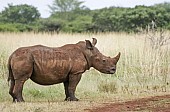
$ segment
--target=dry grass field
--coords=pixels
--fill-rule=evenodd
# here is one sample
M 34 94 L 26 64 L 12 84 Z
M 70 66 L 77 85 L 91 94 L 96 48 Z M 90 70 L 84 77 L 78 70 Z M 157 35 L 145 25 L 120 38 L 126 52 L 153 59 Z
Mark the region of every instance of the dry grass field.
M 39 34 L 31 33 L 0 33 L 0 112 L 23 112 L 21 111 L 30 112 L 60 112 L 67 111 L 65 112 L 74 111 L 84 111 L 89 108 L 98 107 L 104 103 L 113 102 L 117 102 L 130 100 L 138 98 L 161 95 L 170 94 L 170 45 L 167 41 L 162 45 L 157 44 L 162 38 L 158 32 L 151 38 L 146 34 L 137 34 L 115 33 L 86 34 L 60 34 L 38 33 Z M 115 56 L 120 52 L 122 54 L 117 66 L 117 70 L 116 74 L 111 75 L 103 74 L 97 71 L 92 68 L 84 73 L 82 78 L 77 88 L 76 94 L 81 101 L 75 102 L 64 102 L 64 88 L 62 84 L 60 84 L 49 86 L 42 86 L 34 83 L 30 80 L 27 81 L 24 86 L 23 95 L 25 99 L 26 103 L 12 103 L 12 99 L 8 92 L 9 87 L 7 80 L 8 73 L 7 68 L 7 61 L 9 56 L 13 51 L 19 47 L 40 44 L 52 47 L 57 47 L 65 44 L 72 43 L 76 43 L 81 40 L 85 40 L 87 39 L 91 40 L 95 37 L 98 41 L 97 46 L 100 51 L 104 54 L 111 57 Z M 170 35 L 168 31 L 164 35 L 165 37 Z

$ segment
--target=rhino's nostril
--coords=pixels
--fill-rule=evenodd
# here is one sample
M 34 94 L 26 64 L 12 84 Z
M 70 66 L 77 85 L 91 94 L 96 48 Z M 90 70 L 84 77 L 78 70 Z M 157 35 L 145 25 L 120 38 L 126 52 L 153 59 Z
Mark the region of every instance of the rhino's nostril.
M 115 66 L 114 68 L 111 68 L 111 70 L 116 71 L 116 70 Z

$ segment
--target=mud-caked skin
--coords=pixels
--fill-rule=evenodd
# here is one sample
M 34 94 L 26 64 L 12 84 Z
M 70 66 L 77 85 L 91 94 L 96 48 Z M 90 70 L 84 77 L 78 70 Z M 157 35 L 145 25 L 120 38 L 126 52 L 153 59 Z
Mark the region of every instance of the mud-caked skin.
M 115 73 L 116 69 L 116 65 L 120 57 L 120 53 L 115 57 L 113 58 L 107 57 L 100 53 L 100 52 L 95 46 L 97 42 L 97 41 L 94 37 L 92 43 L 88 40 L 84 41 L 81 41 L 75 44 L 67 44 L 61 47 L 48 47 L 40 45 L 26 47 L 22 47 L 13 52 L 11 56 L 9 58 L 8 64 L 9 74 L 8 81 L 10 81 L 10 88 L 9 93 L 12 97 L 14 102 L 20 102 L 24 101 L 23 96 L 22 98 L 22 93 L 24 82 L 30 78 L 33 81 L 41 85 L 51 85 L 55 84 L 62 83 L 64 84 L 65 92 L 66 97 L 65 100 L 70 101 L 77 101 L 79 100 L 75 97 L 75 93 L 76 87 L 80 80 L 83 73 L 91 67 L 93 67 L 102 73 L 111 74 Z

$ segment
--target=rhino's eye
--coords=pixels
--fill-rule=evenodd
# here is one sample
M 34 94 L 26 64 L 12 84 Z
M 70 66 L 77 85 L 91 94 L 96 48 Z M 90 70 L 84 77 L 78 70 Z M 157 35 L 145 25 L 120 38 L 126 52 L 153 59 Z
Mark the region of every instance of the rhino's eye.
M 105 59 L 102 60 L 104 64 L 106 61 L 106 59 Z

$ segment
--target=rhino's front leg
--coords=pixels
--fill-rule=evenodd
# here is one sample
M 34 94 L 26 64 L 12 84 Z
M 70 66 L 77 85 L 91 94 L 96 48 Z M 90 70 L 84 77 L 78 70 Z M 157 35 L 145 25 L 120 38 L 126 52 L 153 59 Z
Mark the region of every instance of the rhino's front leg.
M 67 92 L 66 88 L 67 84 L 63 84 L 66 85 L 65 87 L 66 99 L 68 101 L 78 101 L 78 100 L 75 96 L 75 92 L 77 85 L 79 82 L 81 78 L 82 74 L 73 74 L 75 75 L 71 74 L 69 76 L 68 86 L 68 90 Z
M 69 84 L 67 80 L 66 82 L 64 82 L 65 95 L 66 95 L 65 101 L 67 101 L 68 97 L 69 98 L 68 86 Z

